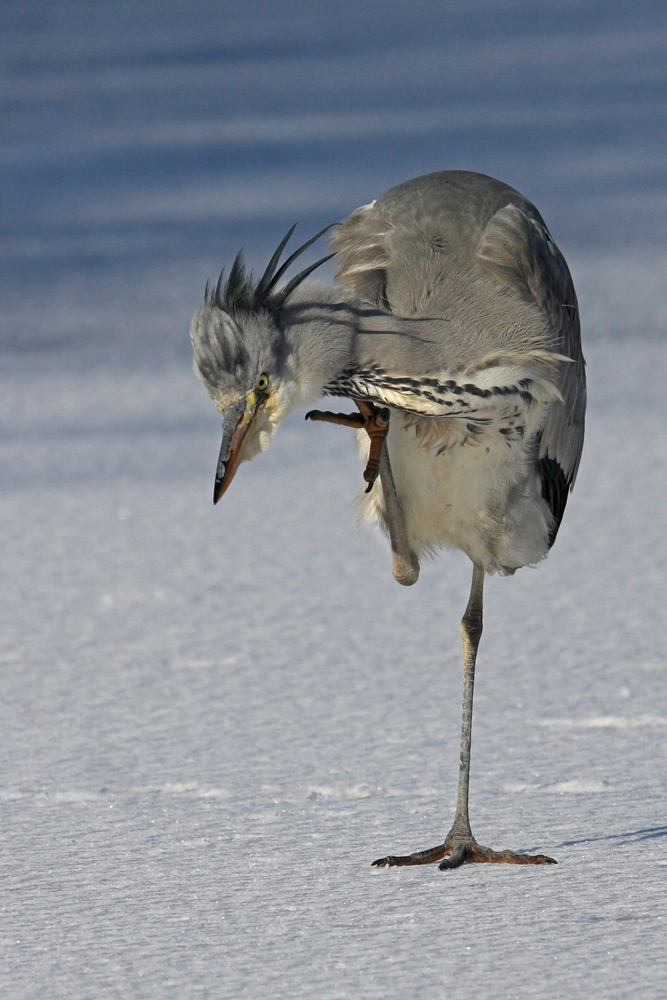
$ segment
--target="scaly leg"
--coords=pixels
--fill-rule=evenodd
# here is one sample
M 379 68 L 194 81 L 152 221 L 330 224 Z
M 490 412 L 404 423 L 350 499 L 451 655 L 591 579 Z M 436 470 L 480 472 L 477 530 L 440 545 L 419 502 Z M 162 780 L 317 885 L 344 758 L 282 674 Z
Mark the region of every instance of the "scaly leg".
M 433 848 L 406 856 L 390 856 L 376 860 L 372 864 L 379 867 L 426 864 L 441 860 L 440 870 L 453 869 L 467 862 L 526 864 L 556 864 L 554 860 L 544 855 L 522 855 L 509 851 L 497 852 L 478 844 L 472 834 L 469 819 L 469 785 L 474 681 L 476 658 L 483 625 L 482 617 L 484 570 L 479 565 L 474 565 L 470 596 L 461 624 L 463 647 L 463 696 L 459 780 L 456 813 L 453 824 L 443 843 Z

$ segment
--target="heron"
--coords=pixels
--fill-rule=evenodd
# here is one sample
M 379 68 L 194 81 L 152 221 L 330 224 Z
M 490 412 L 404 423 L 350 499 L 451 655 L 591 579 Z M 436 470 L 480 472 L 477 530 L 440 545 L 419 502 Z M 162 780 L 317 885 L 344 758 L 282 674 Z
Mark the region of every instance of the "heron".
M 223 439 L 215 477 L 214 504 L 224 495 L 241 463 L 266 450 L 278 426 L 296 409 L 311 406 L 322 396 L 344 397 L 357 405 L 351 413 L 310 410 L 305 418 L 354 427 L 363 460 L 365 489 L 360 495 L 360 518 L 378 524 L 390 538 L 395 580 L 406 587 L 417 583 L 422 556 L 444 549 L 461 549 L 472 561 L 472 584 L 461 624 L 463 651 L 463 691 L 458 793 L 453 824 L 440 845 L 406 855 L 389 855 L 372 862 L 377 867 L 438 863 L 443 871 L 469 863 L 552 864 L 554 858 L 482 847 L 473 836 L 469 816 L 470 760 L 475 669 L 482 628 L 484 575 L 512 576 L 517 569 L 541 562 L 554 543 L 578 469 L 583 444 L 586 391 L 577 299 L 568 267 L 536 207 L 512 187 L 485 175 L 466 171 L 440 171 L 403 182 L 334 227 L 329 253 L 281 285 L 288 267 L 327 230 L 315 235 L 280 263 L 294 227 L 286 234 L 258 281 L 247 272 L 240 252 L 225 281 L 224 271 L 193 316 L 191 332 L 195 371 L 223 415 Z M 335 286 L 305 280 L 316 268 L 333 257 L 337 266 Z

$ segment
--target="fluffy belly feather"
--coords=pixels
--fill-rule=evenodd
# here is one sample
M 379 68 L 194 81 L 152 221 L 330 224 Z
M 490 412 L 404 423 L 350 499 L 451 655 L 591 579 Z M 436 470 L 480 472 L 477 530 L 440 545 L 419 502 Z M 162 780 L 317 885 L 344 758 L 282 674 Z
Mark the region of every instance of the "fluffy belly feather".
M 542 419 L 542 413 L 534 414 L 532 420 L 520 422 L 495 422 L 482 426 L 451 419 L 424 419 L 392 410 L 388 440 L 390 460 L 411 546 L 419 557 L 444 547 L 459 548 L 489 573 L 511 574 L 519 567 L 540 561 L 548 552 L 548 535 L 552 520 L 548 506 L 541 497 L 539 478 L 535 464 L 535 436 Z M 377 523 L 386 528 L 384 500 L 379 479 L 370 494 L 360 494 L 359 513 L 362 521 Z M 362 431 L 356 436 L 362 456 L 366 460 L 369 447 L 369 437 Z

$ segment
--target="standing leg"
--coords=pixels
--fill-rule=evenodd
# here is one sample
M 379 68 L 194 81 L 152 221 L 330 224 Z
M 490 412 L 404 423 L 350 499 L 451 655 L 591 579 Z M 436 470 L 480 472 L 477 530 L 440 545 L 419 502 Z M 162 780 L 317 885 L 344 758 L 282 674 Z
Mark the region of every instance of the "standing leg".
M 406 856 L 390 856 L 376 860 L 372 864 L 378 867 L 427 864 L 444 859 L 438 867 L 442 870 L 457 868 L 466 862 L 529 864 L 553 864 L 554 860 L 543 855 L 520 855 L 510 851 L 497 852 L 479 845 L 473 837 L 469 820 L 469 788 L 473 698 L 476 658 L 483 625 L 483 595 L 484 571 L 482 567 L 474 564 L 471 589 L 467 606 L 461 622 L 461 629 L 463 645 L 463 690 L 459 779 L 456 811 L 453 824 L 443 843 L 433 848 Z
M 456 810 L 454 822 L 445 840 L 445 845 L 451 848 L 451 855 L 439 864 L 441 869 L 459 867 L 468 857 L 470 844 L 474 842 L 469 819 L 469 791 L 474 683 L 477 653 L 483 629 L 483 601 L 484 569 L 474 563 L 470 595 L 460 626 L 463 649 L 463 683 L 459 779 Z
M 476 659 L 483 628 L 483 603 L 484 569 L 474 563 L 470 596 L 460 626 L 463 648 L 463 683 L 459 779 L 456 810 L 454 822 L 445 842 L 472 841 L 472 834 L 469 819 L 469 791 L 473 702 Z M 451 858 L 444 865 L 453 867 Z

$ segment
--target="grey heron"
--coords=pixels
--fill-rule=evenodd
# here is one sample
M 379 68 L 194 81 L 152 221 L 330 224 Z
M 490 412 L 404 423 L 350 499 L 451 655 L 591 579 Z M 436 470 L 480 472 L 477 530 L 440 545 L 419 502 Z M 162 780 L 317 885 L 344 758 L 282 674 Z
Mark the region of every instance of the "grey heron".
M 361 496 L 361 517 L 380 524 L 391 539 L 394 577 L 405 586 L 417 582 L 420 556 L 445 547 L 459 548 L 473 561 L 472 586 L 461 624 L 463 647 L 463 703 L 458 793 L 454 824 L 440 845 L 405 856 L 386 856 L 372 863 L 380 867 L 438 862 L 443 870 L 469 862 L 548 864 L 554 859 L 483 848 L 473 837 L 468 810 L 473 690 L 477 652 L 482 630 L 484 574 L 509 575 L 544 558 L 554 542 L 577 471 L 583 444 L 586 390 L 577 301 L 570 272 L 537 209 L 516 190 L 490 177 L 465 171 L 443 171 L 403 182 L 335 227 L 329 254 L 280 286 L 289 265 L 323 233 L 319 233 L 280 264 L 292 228 L 257 282 L 247 275 L 239 253 L 224 284 L 222 276 L 193 317 L 191 335 L 196 372 L 223 415 L 223 439 L 214 487 L 214 503 L 224 494 L 240 464 L 266 449 L 276 428 L 295 409 L 312 405 L 323 394 L 354 400 L 359 412 L 347 414 L 312 411 L 306 417 L 354 426 L 365 463 L 366 490 Z M 310 272 L 333 256 L 338 266 L 336 287 L 305 281 Z

